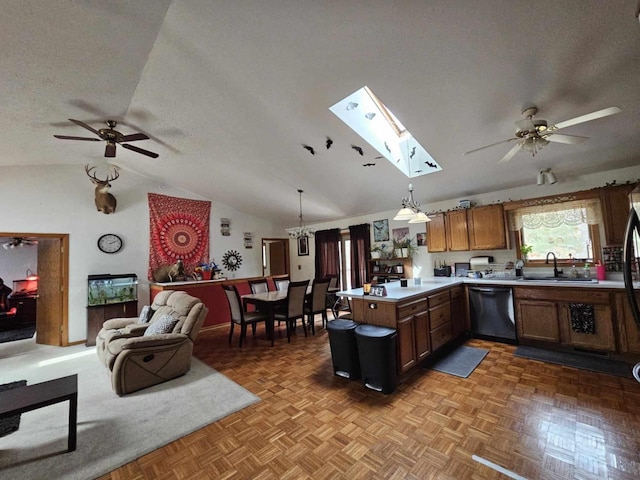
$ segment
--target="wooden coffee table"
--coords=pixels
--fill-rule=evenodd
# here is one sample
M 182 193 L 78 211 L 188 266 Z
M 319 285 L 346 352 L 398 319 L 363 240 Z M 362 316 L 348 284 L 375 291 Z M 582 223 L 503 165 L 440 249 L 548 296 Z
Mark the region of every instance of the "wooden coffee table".
M 68 400 L 69 404 L 68 452 L 74 451 L 76 447 L 77 423 L 77 374 L 72 375 L 32 385 L 28 385 L 7 390 L 0 393 L 0 418 L 9 417 Z

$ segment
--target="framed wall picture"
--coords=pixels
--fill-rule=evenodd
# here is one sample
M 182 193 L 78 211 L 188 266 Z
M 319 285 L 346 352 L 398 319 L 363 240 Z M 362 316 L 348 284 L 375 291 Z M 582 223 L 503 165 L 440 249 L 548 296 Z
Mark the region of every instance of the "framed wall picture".
M 393 238 L 394 242 L 401 242 L 406 240 L 409 236 L 409 227 L 402 227 L 400 228 L 396 228 L 392 230 Z
M 298 246 L 298 256 L 308 256 L 309 254 L 309 241 L 307 236 L 302 236 L 297 239 Z
M 426 246 L 426 232 L 424 232 L 416 234 L 416 240 L 417 246 Z
M 389 227 L 388 218 L 383 220 L 379 220 L 373 221 L 374 238 L 374 242 L 385 241 L 389 241 Z

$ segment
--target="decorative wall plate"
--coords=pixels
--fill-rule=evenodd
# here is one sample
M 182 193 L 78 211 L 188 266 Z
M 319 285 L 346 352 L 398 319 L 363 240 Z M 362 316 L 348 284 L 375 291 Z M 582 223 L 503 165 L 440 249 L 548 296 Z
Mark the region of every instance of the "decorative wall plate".
M 240 266 L 242 262 L 242 258 L 239 252 L 232 250 L 228 250 L 223 256 L 222 263 L 227 270 L 233 271 L 237 270 Z

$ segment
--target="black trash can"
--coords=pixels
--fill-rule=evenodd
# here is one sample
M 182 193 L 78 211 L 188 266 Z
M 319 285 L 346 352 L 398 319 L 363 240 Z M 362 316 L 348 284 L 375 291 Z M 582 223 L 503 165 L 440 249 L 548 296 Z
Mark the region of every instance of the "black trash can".
M 354 379 L 361 379 L 360 366 L 355 335 L 354 331 L 359 324 L 351 320 L 343 319 L 335 319 L 327 322 L 327 328 L 333 364 L 334 374 L 345 378 Z
M 397 334 L 395 329 L 362 324 L 355 329 L 355 335 L 357 343 L 361 374 L 364 386 L 371 389 L 387 394 L 392 393 L 395 389 L 397 384 L 396 361 L 396 354 Z

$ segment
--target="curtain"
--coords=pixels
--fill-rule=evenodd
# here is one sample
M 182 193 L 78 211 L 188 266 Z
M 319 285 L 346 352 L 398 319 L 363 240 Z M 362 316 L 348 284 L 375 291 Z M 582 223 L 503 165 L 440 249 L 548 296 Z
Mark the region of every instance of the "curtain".
M 515 231 L 520 230 L 523 226 L 529 229 L 535 229 L 543 226 L 552 228 L 562 225 L 598 224 L 602 222 L 602 216 L 599 199 L 585 199 L 558 203 L 519 208 L 511 213 L 509 217 L 509 229 Z
M 351 284 L 352 288 L 357 288 L 368 282 L 368 270 L 367 265 L 371 244 L 370 224 L 355 225 L 349 227 L 350 234 L 351 256 Z
M 340 258 L 339 254 L 340 236 L 340 229 L 330 229 L 315 232 L 315 278 L 320 279 L 325 278 L 330 275 L 334 275 L 339 277 L 340 271 Z

